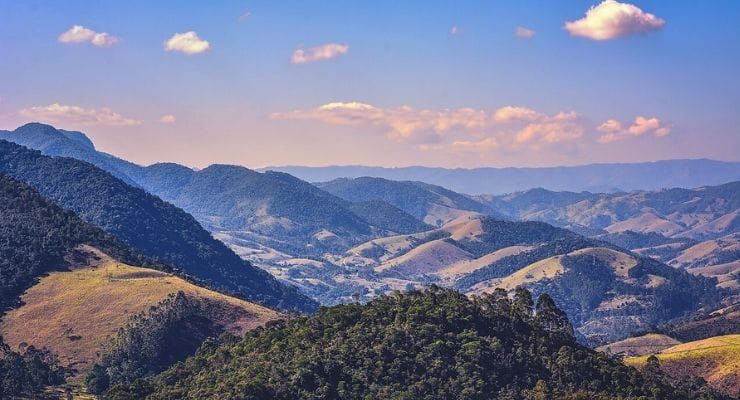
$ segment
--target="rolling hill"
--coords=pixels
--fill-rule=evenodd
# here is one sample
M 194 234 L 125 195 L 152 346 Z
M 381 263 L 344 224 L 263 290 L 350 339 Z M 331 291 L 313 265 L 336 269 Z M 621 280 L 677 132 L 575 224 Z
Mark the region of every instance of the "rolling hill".
M 70 158 L 44 156 L 39 152 L 0 139 L 0 172 L 25 183 L 37 190 L 41 195 L 74 212 L 87 222 L 101 228 L 134 249 L 145 255 L 175 267 L 183 274 L 217 288 L 242 296 L 247 299 L 279 308 L 296 310 L 313 311 L 317 304 L 302 295 L 294 288 L 282 284 L 268 274 L 244 261 L 203 229 L 193 217 L 182 210 L 138 188 L 133 187 L 104 171 L 88 163 Z
M 83 244 L 77 255 L 87 259 L 78 263 L 71 263 L 68 271 L 54 271 L 43 277 L 25 292 L 21 298 L 22 305 L 6 313 L 0 322 L 0 334 L 11 347 L 18 348 L 24 343 L 49 350 L 58 356 L 61 364 L 82 373 L 88 373 L 113 336 L 132 319 L 171 296 L 179 292 L 194 299 L 209 302 L 212 308 L 206 317 L 213 323 L 219 325 L 218 331 L 239 335 L 268 321 L 279 318 L 279 314 L 269 309 L 196 286 L 178 277 L 161 271 L 127 265 L 114 259 L 95 248 Z M 181 330 L 178 335 L 187 336 L 187 331 Z M 214 332 L 209 336 L 218 336 L 218 332 Z
M 676 345 L 665 349 L 656 355 L 662 370 L 675 381 L 685 380 L 689 378 L 698 376 L 703 378 L 712 386 L 733 396 L 740 396 L 740 335 L 724 335 Z M 625 360 L 626 364 L 641 367 L 647 362 L 647 356 L 629 358 Z

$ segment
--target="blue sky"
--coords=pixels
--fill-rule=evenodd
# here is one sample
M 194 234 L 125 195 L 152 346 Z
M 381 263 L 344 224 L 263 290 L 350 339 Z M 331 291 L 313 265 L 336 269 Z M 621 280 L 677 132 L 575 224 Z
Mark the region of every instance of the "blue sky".
M 0 0 L 0 128 L 11 129 L 33 119 L 87 132 L 101 149 L 140 163 L 174 161 L 198 167 L 221 161 L 254 167 L 289 164 L 318 165 L 340 164 L 462 166 L 535 166 L 703 157 L 737 161 L 740 147 L 740 25 L 740 2 L 631 1 L 646 25 L 622 24 L 614 39 L 598 40 L 563 29 L 566 21 L 579 21 L 597 1 L 482 1 L 478 2 L 404 1 L 187 2 L 109 1 L 45 2 Z M 208 50 L 197 55 L 165 50 L 164 43 L 176 33 L 192 32 L 208 43 Z M 117 43 L 101 47 L 89 42 L 63 42 L 59 36 L 76 25 L 117 38 Z M 294 51 L 345 45 L 347 50 L 314 62 L 290 63 Z M 530 39 L 514 35 L 519 27 L 534 31 Z M 168 124 L 160 121 L 165 114 L 173 117 Z

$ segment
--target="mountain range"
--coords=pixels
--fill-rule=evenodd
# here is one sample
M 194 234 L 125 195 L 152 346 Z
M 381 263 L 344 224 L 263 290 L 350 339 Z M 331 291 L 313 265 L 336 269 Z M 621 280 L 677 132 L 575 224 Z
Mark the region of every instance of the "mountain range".
M 464 194 L 505 194 L 539 187 L 555 191 L 580 191 L 603 192 L 642 190 L 656 190 L 665 188 L 682 187 L 686 188 L 720 184 L 740 180 L 740 162 L 729 162 L 701 159 L 695 160 L 670 160 L 640 163 L 610 164 L 595 164 L 567 167 L 517 168 L 474 168 L 470 169 L 458 168 L 452 169 L 415 166 L 391 168 L 359 166 L 332 166 L 326 167 L 280 166 L 267 167 L 263 169 L 285 172 L 310 182 L 325 182 L 340 178 L 373 177 L 399 181 L 419 181 L 441 186 Z
M 664 356 L 666 379 L 652 358 L 629 361 L 644 371 L 622 370 L 619 362 L 581 347 L 605 345 L 604 349 L 640 347 L 660 352 L 680 343 L 732 334 L 738 287 L 738 182 L 696 188 L 604 193 L 552 191 L 540 188 L 504 195 L 467 195 L 427 182 L 366 177 L 338 179 L 312 184 L 282 172 L 258 172 L 240 166 L 214 165 L 198 170 L 167 162 L 143 167 L 101 152 L 83 133 L 61 130 L 42 124 L 29 124 L 10 132 L 0 132 L 0 260 L 3 269 L 0 353 L 14 361 L 1 371 L 46 371 L 48 378 L 28 383 L 32 389 L 59 383 L 61 373 L 74 376 L 91 392 L 113 398 L 186 398 L 246 382 L 252 397 L 302 397 L 305 392 L 399 394 L 401 382 L 408 383 L 409 396 L 443 397 L 458 394 L 546 395 L 578 390 L 586 397 L 603 393 L 599 382 L 614 374 L 635 374 L 619 385 L 632 394 L 643 391 L 714 396 L 700 382 L 687 387 L 671 373 L 687 364 L 674 362 L 675 356 Z M 418 361 L 428 365 L 442 351 L 478 373 L 457 383 L 445 369 L 414 372 Z M 720 389 L 733 394 L 732 374 L 694 370 Z M 410 368 L 382 364 L 382 355 L 357 351 L 357 345 L 384 348 Z M 365 303 L 323 308 L 314 316 L 281 321 L 284 311 L 314 313 L 318 304 Z M 491 372 L 489 364 L 520 371 L 516 382 Z M 599 370 L 589 378 L 565 379 L 584 372 L 573 366 L 585 363 Z M 45 358 L 32 366 L 23 364 L 24 356 Z M 46 348 L 49 354 L 26 349 L 28 345 Z M 372 370 L 369 359 L 379 368 L 373 376 L 361 375 Z M 575 364 L 561 364 L 568 356 L 581 360 Z M 253 375 L 252 364 L 269 373 Z M 446 326 L 438 320 L 465 321 Z M 346 374 L 331 372 L 342 364 Z M 275 383 L 289 376 L 289 385 Z M 542 352 L 531 353 L 535 342 Z

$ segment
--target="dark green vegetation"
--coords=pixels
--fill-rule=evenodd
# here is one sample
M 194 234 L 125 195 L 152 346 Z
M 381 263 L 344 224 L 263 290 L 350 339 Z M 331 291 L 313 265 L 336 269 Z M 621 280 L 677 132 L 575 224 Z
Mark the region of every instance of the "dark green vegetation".
M 252 301 L 283 309 L 312 311 L 317 305 L 293 288 L 282 284 L 265 272 L 242 260 L 222 243 L 214 239 L 192 216 L 172 205 L 140 189 L 135 188 L 90 164 L 75 159 L 44 156 L 39 152 L 5 141 L 0 141 L 0 172 L 26 183 L 59 205 L 74 212 L 87 222 L 97 226 L 144 254 L 179 268 L 185 275 L 221 290 L 240 295 Z
M 87 377 L 86 381 L 89 392 L 97 394 L 107 390 L 110 385 L 131 383 L 137 379 L 153 375 L 194 353 L 206 339 L 218 337 L 225 332 L 225 328 L 212 320 L 214 312 L 223 312 L 222 305 L 209 304 L 207 300 L 187 296 L 182 292 L 178 292 L 150 309 L 147 313 L 134 317 L 128 325 L 120 330 L 112 340 L 101 360 Z
M 405 182 L 394 181 L 378 178 L 363 177 L 354 179 L 343 178 L 324 183 L 318 183 L 317 186 L 326 191 L 346 200 L 354 202 L 362 202 L 378 200 L 388 203 L 427 223 L 438 226 L 449 221 L 448 217 L 437 214 L 447 214 L 439 211 L 446 210 L 465 211 L 495 216 L 502 216 L 485 205 L 468 197 L 441 187 L 421 182 L 403 181 Z
M 64 210 L 41 196 L 33 189 L 0 173 L 0 315 L 9 308 L 17 306 L 21 294 L 35 283 L 39 277 L 48 272 L 65 268 L 74 256 L 74 249 L 80 244 L 89 244 L 124 262 L 140 265 L 148 265 L 162 269 L 164 266 L 133 252 L 115 238 L 101 230 L 83 221 L 72 212 Z
M 61 384 L 64 380 L 64 370 L 60 368 L 55 357 L 46 351 L 36 349 L 32 346 L 25 347 L 20 353 L 12 351 L 3 341 L 0 336 L 0 398 L 4 399 L 23 398 L 35 398 L 49 385 Z
M 206 345 L 194 356 L 150 380 L 113 388 L 108 394 L 109 399 L 143 398 L 156 399 L 470 399 L 639 399 L 719 399 L 723 397 L 697 382 L 676 388 L 668 385 L 657 368 L 649 368 L 643 373 L 577 344 L 565 316 L 547 296 L 541 296 L 534 307 L 531 295 L 525 290 L 518 290 L 513 300 L 509 300 L 503 291 L 471 299 L 450 290 L 433 287 L 428 290 L 381 297 L 365 305 L 353 304 L 320 309 L 316 315 L 274 324 L 252 332 L 239 342 L 218 346 Z

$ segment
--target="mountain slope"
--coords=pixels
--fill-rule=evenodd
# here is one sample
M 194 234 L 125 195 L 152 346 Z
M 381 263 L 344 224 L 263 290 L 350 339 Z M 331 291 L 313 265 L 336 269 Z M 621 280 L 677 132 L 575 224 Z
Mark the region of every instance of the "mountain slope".
M 367 240 L 374 232 L 374 228 L 347 208 L 346 202 L 286 174 L 269 172 L 259 173 L 243 167 L 222 165 L 213 165 L 199 171 L 179 169 L 173 180 L 168 179 L 173 167 L 145 169 L 136 180 L 147 190 L 159 195 L 164 199 L 184 208 L 213 231 L 246 231 L 254 235 L 270 237 L 276 239 L 271 245 L 281 251 L 298 254 L 309 251 L 312 246 L 319 252 L 344 246 L 359 240 Z M 329 240 L 314 235 L 326 230 L 331 234 Z
M 462 216 L 469 216 L 478 214 L 500 216 L 486 206 L 465 196 L 442 187 L 419 182 L 399 182 L 379 178 L 361 177 L 354 179 L 339 179 L 328 182 L 315 184 L 320 188 L 346 200 L 354 202 L 362 202 L 376 200 L 382 200 L 406 212 L 430 225 L 440 226 Z
M 18 128 L 12 132 L 0 132 L 2 138 L 40 150 L 45 154 L 68 156 L 89 162 L 136 186 L 141 187 L 192 214 L 201 224 L 235 249 L 247 249 L 254 261 L 265 261 L 258 257 L 265 249 L 271 258 L 276 252 L 300 256 L 313 256 L 350 247 L 355 244 L 389 232 L 404 233 L 428 228 L 421 222 L 388 204 L 378 202 L 361 204 L 354 204 L 335 197 L 305 182 L 283 173 L 272 172 L 260 173 L 238 166 L 216 165 L 197 171 L 173 163 L 164 163 L 143 167 L 95 150 L 93 143 L 80 132 L 68 132 L 45 124 L 31 123 Z
M 33 189 L 0 173 L 0 272 L 0 315 L 8 309 L 19 305 L 18 298 L 27 289 L 35 284 L 40 277 L 52 271 L 63 269 L 68 265 L 67 258 L 75 254 L 75 250 L 79 245 L 86 244 L 94 246 L 122 260 L 133 263 L 146 264 L 161 268 L 167 268 L 153 260 L 142 256 L 130 250 L 118 240 L 103 231 L 84 222 L 72 212 L 63 210 L 50 201 L 42 197 Z
M 352 304 L 323 309 L 313 317 L 296 319 L 251 333 L 237 343 L 204 348 L 195 356 L 145 383 L 112 389 L 107 398 L 194 399 L 206 398 L 245 399 L 291 399 L 304 398 L 423 399 L 558 398 L 569 396 L 588 398 L 655 396 L 662 398 L 722 398 L 701 387 L 672 387 L 664 383 L 659 375 L 643 374 L 576 343 L 567 320 L 547 296 L 540 297 L 535 308 L 528 292 L 519 290 L 513 301 L 500 294 L 473 300 L 453 291 L 433 287 L 423 292 L 416 291 L 379 298 L 365 305 Z
M 0 323 L 0 334 L 12 348 L 18 348 L 22 342 L 49 350 L 57 354 L 62 365 L 73 368 L 79 373 L 87 372 L 98 359 L 98 355 L 104 351 L 111 337 L 129 321 L 170 296 L 179 292 L 190 298 L 211 303 L 212 310 L 206 315 L 210 321 L 221 326 L 220 330 L 239 335 L 265 322 L 279 317 L 278 313 L 245 301 L 223 295 L 194 285 L 170 274 L 146 268 L 131 266 L 120 262 L 92 247 L 84 246 L 76 250 L 83 255 L 79 261 L 71 264 L 69 271 L 55 271 L 43 277 L 22 295 L 22 305 L 8 312 Z M 188 334 L 183 329 L 179 334 L 184 337 Z
M 0 141 L 0 172 L 26 183 L 63 207 L 75 212 L 84 220 L 101 228 L 142 253 L 179 268 L 183 273 L 208 284 L 243 296 L 248 299 L 276 307 L 287 309 L 313 310 L 316 304 L 301 295 L 294 289 L 281 284 L 268 274 L 242 260 L 220 242 L 214 239 L 187 213 L 139 189 L 129 186 L 122 181 L 88 163 L 69 158 L 49 157 L 40 153 L 6 141 Z

